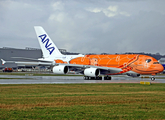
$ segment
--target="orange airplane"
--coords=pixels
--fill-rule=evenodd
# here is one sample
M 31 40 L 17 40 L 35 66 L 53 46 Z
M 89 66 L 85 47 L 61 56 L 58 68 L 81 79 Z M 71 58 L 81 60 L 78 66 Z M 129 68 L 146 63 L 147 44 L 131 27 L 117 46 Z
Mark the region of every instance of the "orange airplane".
M 2 64 L 9 63 L 13 63 L 27 65 L 40 65 L 44 66 L 48 65 L 53 67 L 52 68 L 53 73 L 58 74 L 65 74 L 72 70 L 73 70 L 84 75 L 84 79 L 88 80 L 91 79 L 101 79 L 103 78 L 99 76 L 104 76 L 104 80 L 105 79 L 111 80 L 111 75 L 117 75 L 124 74 L 133 77 L 139 77 L 140 75 L 144 75 L 149 74 L 147 75 L 152 75 L 151 80 L 155 80 L 155 77 L 152 77 L 158 73 L 162 72 L 164 69 L 162 65 L 154 58 L 149 56 L 136 54 L 125 54 L 105 55 L 81 55 L 83 54 L 75 55 L 63 55 L 56 46 L 42 27 L 38 26 L 34 26 L 35 30 L 43 53 L 43 58 L 35 59 L 28 58 L 24 58 L 24 59 L 31 60 L 31 62 L 22 62 L 10 61 L 6 61 L 2 59 Z

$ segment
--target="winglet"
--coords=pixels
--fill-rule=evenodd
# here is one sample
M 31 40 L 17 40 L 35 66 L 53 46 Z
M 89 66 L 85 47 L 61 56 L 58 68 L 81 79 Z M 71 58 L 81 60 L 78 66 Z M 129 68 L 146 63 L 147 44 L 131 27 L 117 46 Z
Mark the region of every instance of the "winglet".
M 2 63 L 3 66 L 6 62 L 5 60 L 1 59 Z

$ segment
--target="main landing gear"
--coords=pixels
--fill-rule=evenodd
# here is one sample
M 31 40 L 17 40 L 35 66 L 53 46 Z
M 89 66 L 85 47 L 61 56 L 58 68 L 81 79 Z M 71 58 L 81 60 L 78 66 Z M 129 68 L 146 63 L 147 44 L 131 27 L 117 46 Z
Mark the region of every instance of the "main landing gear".
M 111 76 L 100 76 L 94 77 L 84 76 L 84 80 L 111 80 Z

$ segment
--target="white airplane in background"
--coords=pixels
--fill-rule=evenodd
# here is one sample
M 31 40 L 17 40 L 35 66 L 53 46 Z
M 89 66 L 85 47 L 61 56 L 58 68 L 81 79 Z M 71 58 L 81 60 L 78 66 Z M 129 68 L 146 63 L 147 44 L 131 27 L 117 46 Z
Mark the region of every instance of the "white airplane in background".
M 114 54 L 108 55 L 81 55 L 83 54 L 75 55 L 65 55 L 61 54 L 61 53 L 57 47 L 50 38 L 43 28 L 39 26 L 35 26 L 34 28 L 36 32 L 37 36 L 41 49 L 43 53 L 43 58 L 36 59 L 30 58 L 22 58 L 24 59 L 29 61 L 27 62 L 15 61 L 6 61 L 2 59 L 2 64 L 9 63 L 15 63 L 21 65 L 31 65 L 52 66 L 52 69 L 53 73 L 58 74 L 65 74 L 69 72 L 71 70 L 77 71 L 80 73 L 84 74 L 84 79 L 100 79 L 99 75 L 105 75 L 104 79 L 111 79 L 110 75 L 114 75 L 125 74 L 132 77 L 137 77 L 141 75 L 142 74 L 146 74 L 155 75 L 158 73 L 162 72 L 164 69 L 162 65 L 154 58 L 149 56 L 136 54 L 118 54 L 112 55 Z M 151 76 L 151 80 L 155 80 L 155 78 Z M 14 57 L 16 58 L 20 58 L 22 57 Z

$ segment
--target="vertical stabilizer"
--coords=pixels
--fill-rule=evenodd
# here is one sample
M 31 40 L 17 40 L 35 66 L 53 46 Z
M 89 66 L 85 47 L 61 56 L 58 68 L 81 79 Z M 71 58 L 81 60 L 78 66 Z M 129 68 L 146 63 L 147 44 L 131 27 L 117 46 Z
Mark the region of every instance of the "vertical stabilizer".
M 43 57 L 46 58 L 53 57 L 57 56 L 62 55 L 58 48 L 56 46 L 45 31 L 41 26 L 34 26 L 35 31 L 37 35 L 38 40 L 43 53 Z

